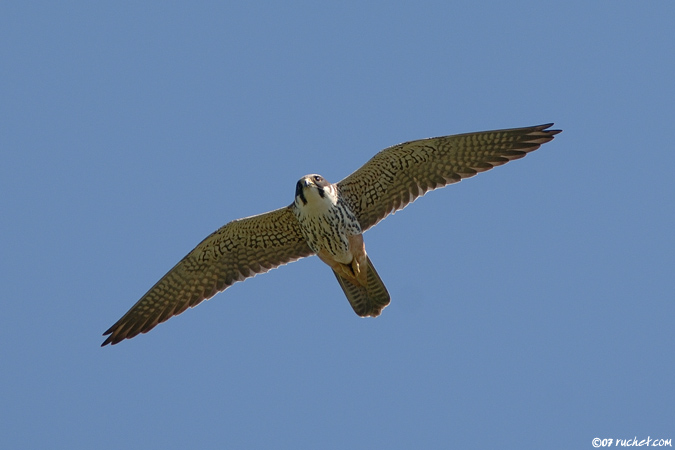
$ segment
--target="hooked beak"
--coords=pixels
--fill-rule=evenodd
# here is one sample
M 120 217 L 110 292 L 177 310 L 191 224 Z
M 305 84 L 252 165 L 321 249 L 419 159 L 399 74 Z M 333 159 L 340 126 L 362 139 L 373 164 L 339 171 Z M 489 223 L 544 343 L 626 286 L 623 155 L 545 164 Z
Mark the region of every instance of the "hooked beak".
M 296 185 L 296 190 L 295 194 L 296 200 L 296 202 L 298 198 L 302 203 L 303 205 L 307 205 L 307 200 L 304 194 L 304 188 L 308 187 L 309 186 L 309 182 L 306 177 L 298 181 Z

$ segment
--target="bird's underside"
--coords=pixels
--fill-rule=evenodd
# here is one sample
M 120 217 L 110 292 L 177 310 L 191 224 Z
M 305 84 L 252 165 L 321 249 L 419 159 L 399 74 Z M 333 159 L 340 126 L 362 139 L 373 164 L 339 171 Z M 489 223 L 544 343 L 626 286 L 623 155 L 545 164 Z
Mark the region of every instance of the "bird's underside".
M 208 236 L 152 287 L 126 314 L 103 334 L 108 336 L 102 345 L 113 344 L 149 331 L 157 325 L 213 296 L 236 282 L 298 259 L 318 253 L 322 260 L 331 266 L 338 281 L 356 313 L 362 316 L 377 316 L 389 302 L 389 294 L 365 252 L 361 252 L 352 244 L 362 239 L 361 234 L 391 213 L 404 207 L 425 193 L 523 157 L 553 139 L 562 130 L 551 130 L 552 123 L 538 126 L 463 134 L 418 140 L 399 144 L 381 151 L 355 172 L 336 184 L 330 184 L 317 175 L 316 183 L 305 176 L 301 181 L 307 179 L 292 205 L 262 214 L 232 221 Z

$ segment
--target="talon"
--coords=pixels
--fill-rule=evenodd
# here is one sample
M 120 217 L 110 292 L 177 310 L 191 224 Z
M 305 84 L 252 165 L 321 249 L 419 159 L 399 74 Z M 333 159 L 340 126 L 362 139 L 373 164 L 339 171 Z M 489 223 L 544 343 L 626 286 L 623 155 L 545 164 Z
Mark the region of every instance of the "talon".
M 366 287 L 367 285 L 367 265 L 360 263 L 359 259 L 355 257 L 352 262 L 352 269 L 354 273 L 354 276 L 360 285 Z

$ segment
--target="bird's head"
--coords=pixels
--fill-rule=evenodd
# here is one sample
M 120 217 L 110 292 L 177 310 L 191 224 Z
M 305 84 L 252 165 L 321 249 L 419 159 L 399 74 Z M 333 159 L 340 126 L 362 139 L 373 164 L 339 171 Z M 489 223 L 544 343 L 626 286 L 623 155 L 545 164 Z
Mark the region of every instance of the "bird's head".
M 322 205 L 329 206 L 334 205 L 337 201 L 336 189 L 332 184 L 319 175 L 315 174 L 311 174 L 303 177 L 296 183 L 295 202 L 298 207 L 314 207 Z

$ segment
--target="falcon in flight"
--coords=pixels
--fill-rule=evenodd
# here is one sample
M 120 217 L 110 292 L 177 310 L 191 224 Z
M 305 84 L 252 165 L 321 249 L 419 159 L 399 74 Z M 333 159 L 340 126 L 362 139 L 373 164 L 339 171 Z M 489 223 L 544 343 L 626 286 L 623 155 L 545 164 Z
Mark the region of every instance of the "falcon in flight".
M 353 309 L 360 316 L 377 317 L 391 300 L 387 290 L 366 253 L 362 234 L 388 215 L 403 208 L 427 192 L 475 175 L 524 156 L 550 141 L 562 130 L 549 130 L 553 124 L 464 134 L 418 140 L 395 145 L 379 152 L 362 167 L 338 183 L 332 184 L 318 174 L 303 176 L 296 184 L 295 199 L 289 206 L 262 214 L 232 221 L 208 236 L 150 289 L 126 314 L 103 334 L 108 336 L 102 345 L 113 344 L 149 331 L 157 325 L 213 296 L 234 283 L 284 264 L 315 254 L 331 268 Z

